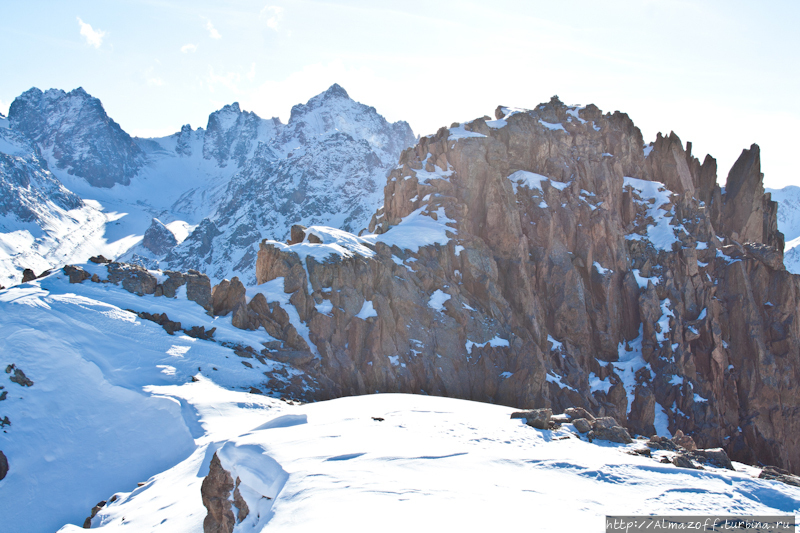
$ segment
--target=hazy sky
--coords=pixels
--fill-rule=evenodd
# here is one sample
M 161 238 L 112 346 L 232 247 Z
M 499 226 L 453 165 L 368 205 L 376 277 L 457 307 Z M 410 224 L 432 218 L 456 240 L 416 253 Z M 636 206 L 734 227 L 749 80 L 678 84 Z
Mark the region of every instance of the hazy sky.
M 604 111 L 624 110 L 641 129 L 647 142 L 673 129 L 701 160 L 707 152 L 718 158 L 721 183 L 741 150 L 755 142 L 762 147 L 762 166 L 767 186 L 800 185 L 800 174 L 794 162 L 800 119 L 796 98 L 800 93 L 800 2 L 792 1 L 558 1 L 510 0 L 476 1 L 317 1 L 307 0 L 229 1 L 52 1 L 0 3 L 0 112 L 6 113 L 12 100 L 30 87 L 72 89 L 81 86 L 101 100 L 110 116 L 132 135 L 157 136 L 177 132 L 182 124 L 205 127 L 209 113 L 232 101 L 264 117 L 279 116 L 285 123 L 293 104 L 304 102 L 337 81 L 356 100 L 374 107 L 389 120 L 407 120 L 416 134 L 431 134 L 439 127 L 489 114 L 500 104 L 531 108 L 557 94 L 566 104 L 594 103 Z

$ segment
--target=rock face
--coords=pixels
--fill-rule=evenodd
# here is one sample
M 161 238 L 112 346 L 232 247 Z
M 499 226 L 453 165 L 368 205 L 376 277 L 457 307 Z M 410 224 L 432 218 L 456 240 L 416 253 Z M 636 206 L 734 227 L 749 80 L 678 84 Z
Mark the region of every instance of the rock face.
M 157 218 L 153 218 L 150 226 L 145 233 L 143 237 L 142 245 L 157 255 L 163 255 L 176 246 L 178 242 L 174 234 Z
M 603 114 L 596 106 L 567 107 L 556 98 L 528 112 L 498 107 L 495 121 L 486 117 L 440 130 L 404 152 L 387 178 L 383 207 L 372 217 L 371 234 L 360 237 L 315 226 L 306 228 L 302 242 L 263 241 L 257 257 L 257 282 L 281 283 L 294 312 L 293 329 L 304 333 L 313 361 L 308 366 L 330 397 L 384 391 L 419 392 L 558 411 L 576 405 L 617 420 L 631 432 L 651 436 L 659 428 L 689 434 L 700 448 L 723 447 L 736 461 L 772 463 L 795 472 L 800 470 L 800 449 L 787 444 L 800 437 L 800 325 L 797 321 L 800 282 L 781 265 L 783 239 L 775 223 L 775 205 L 763 192 L 757 146 L 745 151 L 731 172 L 725 192 L 716 185 L 716 162 L 709 157 L 701 164 L 673 133 L 645 147 L 640 132 L 625 113 Z M 288 351 L 289 337 L 274 328 L 270 331 Z M 315 234 L 322 244 L 311 244 L 308 234 Z
M 144 163 L 143 153 L 130 136 L 122 130 L 118 124 L 108 117 L 99 100 L 90 96 L 81 87 L 70 92 L 53 89 L 43 92 L 35 87 L 15 99 L 10 106 L 8 119 L 13 129 L 23 133 L 51 154 L 58 167 L 85 179 L 93 186 L 110 188 L 118 183 L 128 185 L 131 178 Z

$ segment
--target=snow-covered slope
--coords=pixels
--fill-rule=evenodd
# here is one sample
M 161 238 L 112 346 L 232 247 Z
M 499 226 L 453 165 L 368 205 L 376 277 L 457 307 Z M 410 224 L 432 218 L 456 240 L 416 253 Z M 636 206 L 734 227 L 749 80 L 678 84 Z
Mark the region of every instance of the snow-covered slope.
M 68 521 L 81 525 L 92 506 L 114 492 L 134 488 L 137 483 L 191 456 L 204 440 L 206 420 L 197 418 L 196 406 L 161 391 L 158 387 L 180 386 L 194 379 L 214 378 L 213 388 L 250 390 L 251 385 L 264 388 L 265 372 L 277 371 L 276 380 L 289 380 L 299 372 L 281 363 L 237 356 L 231 346 L 263 348 L 262 343 L 273 339 L 265 332 L 247 332 L 232 327 L 230 318 L 210 318 L 199 305 L 186 299 L 185 287 L 176 299 L 136 296 L 112 284 L 87 282 L 72 286 L 60 270 L 47 277 L 0 292 L 0 368 L 7 370 L 0 375 L 0 421 L 8 419 L 0 435 L 0 448 L 9 461 L 9 473 L 0 483 L 0 530 L 12 532 L 52 532 Z M 196 339 L 178 332 L 171 336 L 155 323 L 141 319 L 125 309 L 167 314 L 170 319 L 180 321 L 185 330 L 194 325 L 217 328 L 213 336 L 217 342 Z M 255 394 L 235 395 L 242 416 L 273 404 Z M 18 368 L 34 383 L 29 387 L 10 381 Z M 106 267 L 89 264 L 85 267 L 104 279 Z M 203 400 L 213 404 L 221 393 Z M 265 415 L 259 410 L 252 427 Z M 226 407 L 221 403 L 212 409 L 218 412 Z M 226 438 L 224 430 L 214 438 Z
M 9 286 L 20 282 L 22 269 L 29 268 L 38 274 L 56 264 L 84 260 L 86 256 L 96 252 L 96 246 L 102 239 L 104 225 L 108 219 L 95 203 L 82 201 L 79 197 L 64 187 L 50 172 L 38 149 L 23 135 L 8 128 L 8 121 L 0 114 L 0 286 Z

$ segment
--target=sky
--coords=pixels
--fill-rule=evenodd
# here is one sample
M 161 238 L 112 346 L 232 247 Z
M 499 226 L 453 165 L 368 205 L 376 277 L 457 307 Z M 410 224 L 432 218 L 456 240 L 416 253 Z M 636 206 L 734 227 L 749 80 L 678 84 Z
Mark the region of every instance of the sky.
M 169 135 L 187 124 L 205 127 L 209 113 L 237 100 L 245 110 L 287 121 L 293 104 L 303 103 L 336 82 L 343 86 L 353 99 L 372 106 L 390 121 L 406 120 L 418 135 L 432 134 L 440 127 L 494 113 L 498 105 L 532 108 L 556 94 L 567 104 L 595 104 L 605 112 L 625 111 L 641 129 L 646 142 L 671 131 L 693 144 L 693 154 L 702 160 L 707 152 L 718 159 L 720 184 L 743 149 L 759 143 L 766 187 L 800 186 L 800 174 L 794 161 L 800 114 L 794 100 L 800 93 L 800 31 L 800 3 L 792 1 L 747 2 L 741 1 L 622 0 L 561 2 L 532 0 L 456 1 L 331 1 L 297 0 L 171 1 L 167 0 L 71 1 L 40 0 L 35 2 L 2 2 L 0 10 L 0 112 L 5 114 L 14 98 L 31 87 L 71 90 L 80 86 L 101 100 L 108 114 L 130 134 L 145 137 Z

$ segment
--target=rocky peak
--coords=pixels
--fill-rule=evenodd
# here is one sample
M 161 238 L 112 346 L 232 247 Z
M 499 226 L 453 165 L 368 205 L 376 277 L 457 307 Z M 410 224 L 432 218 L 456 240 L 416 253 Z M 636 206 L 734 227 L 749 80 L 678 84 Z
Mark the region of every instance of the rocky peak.
M 238 101 L 210 114 L 204 136 L 203 155 L 205 159 L 215 159 L 221 167 L 227 166 L 229 160 L 233 160 L 237 166 L 241 167 L 252 155 L 259 141 L 268 142 L 272 140 L 283 126 L 277 118 L 269 120 L 263 120 L 253 112 L 241 111 Z
M 9 110 L 9 121 L 12 128 L 23 133 L 35 142 L 50 159 L 56 169 L 65 169 L 68 173 L 85 178 L 91 185 L 99 187 L 111 187 L 118 183 L 127 185 L 144 162 L 143 153 L 127 133 L 107 115 L 100 101 L 79 88 L 67 93 L 62 90 L 51 89 L 45 92 L 33 87 L 15 99 Z

